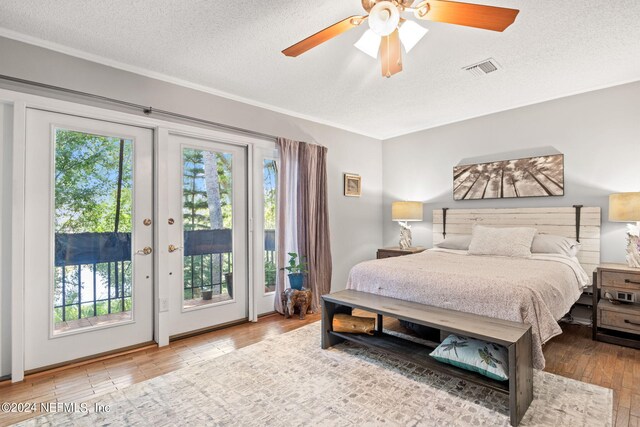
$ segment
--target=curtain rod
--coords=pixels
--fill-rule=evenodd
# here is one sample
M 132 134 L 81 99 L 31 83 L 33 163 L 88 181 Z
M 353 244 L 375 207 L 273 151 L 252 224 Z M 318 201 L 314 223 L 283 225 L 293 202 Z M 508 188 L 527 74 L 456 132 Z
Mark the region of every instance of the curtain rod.
M 104 96 L 62 87 L 47 84 L 0 74 L 0 80 L 3 80 L 21 84 L 55 91 L 101 101 L 113 104 L 124 106 L 132 109 L 141 110 L 145 115 L 149 116 L 153 114 L 176 118 L 209 126 L 220 129 L 247 135 L 260 137 L 272 140 L 277 140 L 276 136 L 254 131 L 248 130 L 233 126 L 219 123 L 208 120 L 173 112 L 155 108 Z

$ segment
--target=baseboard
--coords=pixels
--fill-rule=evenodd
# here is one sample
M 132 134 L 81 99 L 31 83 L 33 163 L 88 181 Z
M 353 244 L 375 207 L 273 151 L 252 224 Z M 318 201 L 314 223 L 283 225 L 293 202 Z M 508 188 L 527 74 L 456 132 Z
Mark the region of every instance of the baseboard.
M 27 376 L 31 378 L 37 377 L 39 376 L 82 366 L 100 361 L 106 360 L 156 347 L 157 347 L 157 343 L 153 342 L 147 342 L 94 355 L 76 359 L 69 361 L 43 367 L 31 370 L 25 371 L 25 380 Z
M 243 324 L 248 322 L 248 318 L 242 319 L 225 323 L 188 332 L 174 335 L 169 337 L 169 341 L 171 342 L 207 333 L 226 328 Z

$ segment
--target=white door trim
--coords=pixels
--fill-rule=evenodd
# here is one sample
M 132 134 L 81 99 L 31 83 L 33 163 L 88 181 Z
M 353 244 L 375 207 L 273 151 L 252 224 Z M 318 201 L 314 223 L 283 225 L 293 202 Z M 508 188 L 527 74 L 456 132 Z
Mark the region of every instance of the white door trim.
M 247 250 L 247 274 L 249 286 L 248 289 L 248 320 L 252 322 L 257 322 L 257 303 L 255 299 L 255 290 L 256 284 L 254 281 L 255 276 L 254 267 L 254 227 L 253 196 L 254 192 L 253 177 L 254 151 L 253 145 L 249 145 L 247 151 L 247 156 L 246 167 L 247 175 L 246 179 L 247 195 L 247 240 L 246 244 Z
M 169 344 L 169 324 L 170 318 L 169 307 L 169 268 L 167 262 L 161 262 L 161 257 L 167 257 L 169 241 L 166 233 L 161 231 L 169 217 L 168 194 L 168 186 L 166 154 L 168 144 L 169 132 L 166 128 L 158 128 L 155 133 L 155 157 L 154 202 L 156 211 L 154 229 L 154 247 L 156 248 L 154 258 L 155 277 L 154 290 L 154 340 L 161 347 Z
M 24 330 L 25 326 L 24 309 L 25 229 L 25 201 L 26 137 L 26 102 L 17 100 L 14 104 L 13 121 L 13 157 L 12 166 L 13 170 L 12 189 L 12 236 L 11 275 L 12 279 L 11 294 L 12 305 L 11 312 L 11 382 L 18 382 L 24 380 Z

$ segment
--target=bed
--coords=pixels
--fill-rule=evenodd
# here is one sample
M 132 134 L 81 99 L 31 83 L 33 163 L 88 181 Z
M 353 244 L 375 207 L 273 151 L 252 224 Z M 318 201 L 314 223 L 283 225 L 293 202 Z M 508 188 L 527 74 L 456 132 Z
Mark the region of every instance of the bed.
M 363 262 L 352 268 L 346 288 L 506 320 L 531 323 L 533 332 L 533 359 L 535 368 L 543 370 L 545 363 L 541 347 L 545 342 L 562 332 L 557 321 L 568 312 L 590 282 L 590 273 L 599 260 L 599 233 L 600 215 L 599 208 L 584 208 L 583 213 L 572 208 L 525 209 L 450 210 L 447 215 L 451 221 L 445 226 L 442 211 L 434 213 L 434 232 L 443 232 L 446 227 L 450 233 L 469 234 L 474 223 L 502 227 L 515 225 L 534 227 L 541 232 L 559 234 L 588 241 L 576 258 L 553 254 L 535 254 L 528 258 L 469 255 L 466 251 L 435 249 L 412 255 Z M 434 242 L 442 240 L 434 234 Z

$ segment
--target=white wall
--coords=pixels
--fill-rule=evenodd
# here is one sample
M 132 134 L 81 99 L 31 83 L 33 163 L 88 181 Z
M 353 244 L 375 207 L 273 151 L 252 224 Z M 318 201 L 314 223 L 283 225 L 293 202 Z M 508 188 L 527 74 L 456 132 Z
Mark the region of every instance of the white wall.
M 430 247 L 432 242 L 431 225 L 431 211 L 435 208 L 566 206 L 577 204 L 602 207 L 602 261 L 624 262 L 624 224 L 608 222 L 608 195 L 613 192 L 640 191 L 640 82 L 636 82 L 494 114 L 383 141 L 384 241 L 386 245 L 397 244 L 398 226 L 390 220 L 390 203 L 395 200 L 417 200 L 425 202 L 425 220 L 413 227 L 414 244 Z M 543 154 L 558 151 L 565 154 L 565 197 L 464 201 L 452 201 L 452 167 L 464 159 L 484 161 Z
M 10 374 L 10 280 L 11 274 L 10 261 L 11 242 L 10 238 L 11 228 L 10 218 L 11 212 L 11 157 L 12 109 L 10 105 L 0 103 L 0 222 L 0 378 Z

